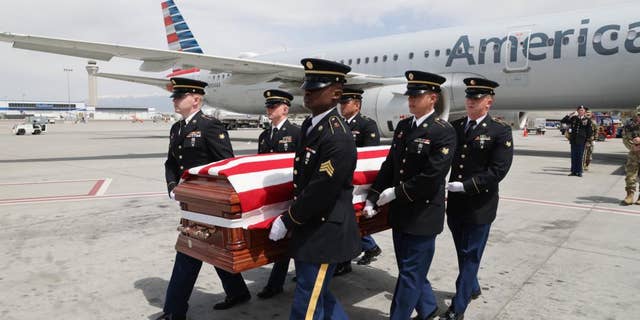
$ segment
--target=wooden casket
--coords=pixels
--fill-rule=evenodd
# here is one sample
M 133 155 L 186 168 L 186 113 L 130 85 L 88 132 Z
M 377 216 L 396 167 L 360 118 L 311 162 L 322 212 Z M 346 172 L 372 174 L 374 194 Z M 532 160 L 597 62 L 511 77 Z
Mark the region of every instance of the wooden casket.
M 268 154 L 233 158 L 190 169 L 183 176 L 179 185 L 174 189 L 176 200 L 180 202 L 182 216 L 178 229 L 179 233 L 175 250 L 233 273 L 253 269 L 273 262 L 287 255 L 287 239 L 272 241 L 268 238 L 270 222 L 288 209 L 292 199 L 292 167 L 294 154 Z M 376 174 L 388 151 L 388 146 L 358 148 L 358 163 L 354 177 L 354 207 L 362 235 L 370 234 L 388 229 L 386 208 L 372 218 L 364 218 L 360 211 L 363 206 L 369 186 L 375 179 Z

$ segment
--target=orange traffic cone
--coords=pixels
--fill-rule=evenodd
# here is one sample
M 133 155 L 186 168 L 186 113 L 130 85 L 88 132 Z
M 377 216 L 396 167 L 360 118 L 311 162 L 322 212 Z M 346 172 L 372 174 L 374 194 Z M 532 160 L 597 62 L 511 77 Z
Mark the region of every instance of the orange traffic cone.
M 527 137 L 528 135 L 528 131 L 526 127 L 523 129 L 523 137 Z

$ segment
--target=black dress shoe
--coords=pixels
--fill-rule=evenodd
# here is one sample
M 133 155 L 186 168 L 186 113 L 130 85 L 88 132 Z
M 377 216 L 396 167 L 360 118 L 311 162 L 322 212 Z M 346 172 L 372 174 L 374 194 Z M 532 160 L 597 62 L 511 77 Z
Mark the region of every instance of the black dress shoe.
M 481 289 L 480 291 L 479 289 L 478 291 L 474 292 L 471 293 L 471 299 L 474 300 L 478 298 L 479 298 L 479 297 L 482 293 Z
M 433 320 L 438 314 L 439 309 L 436 305 L 436 307 L 433 312 L 430 313 L 427 317 L 423 317 L 419 314 L 415 317 L 411 319 L 414 320 Z
M 186 320 L 186 316 L 179 316 L 173 315 L 170 313 L 163 313 L 163 314 L 153 320 Z
M 276 289 L 266 286 L 257 294 L 258 297 L 262 299 L 268 299 L 283 292 L 283 288 L 281 287 Z
M 348 262 L 339 263 L 336 268 L 334 272 L 334 277 L 337 276 L 345 275 L 346 274 L 352 272 L 351 261 L 346 261 Z
M 568 176 L 575 176 L 578 174 L 571 172 L 573 173 L 568 174 Z
M 250 300 L 251 296 L 249 292 L 246 293 L 237 297 L 233 297 L 231 298 L 227 296 L 224 301 L 218 303 L 213 306 L 214 311 L 215 310 L 225 310 L 231 308 L 236 305 L 244 303 Z
M 357 261 L 358 266 L 359 265 L 369 265 L 372 261 L 376 260 L 376 257 L 381 254 L 381 249 L 376 245 L 375 247 L 369 250 L 365 250 L 363 255 L 362 258 Z
M 449 308 L 444 314 L 439 317 L 440 320 L 463 320 L 464 318 L 464 313 L 460 313 L 460 314 L 454 312 L 452 308 Z

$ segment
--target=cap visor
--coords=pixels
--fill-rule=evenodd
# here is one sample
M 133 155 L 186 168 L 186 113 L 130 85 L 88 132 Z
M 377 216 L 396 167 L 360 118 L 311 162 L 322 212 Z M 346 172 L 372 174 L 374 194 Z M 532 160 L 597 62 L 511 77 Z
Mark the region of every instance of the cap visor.
M 413 89 L 409 89 L 403 94 L 406 96 L 417 96 L 425 94 L 429 92 L 428 90 L 421 90 Z
M 308 81 L 304 81 L 300 88 L 304 90 L 316 90 L 324 88 L 332 84 L 331 82 L 324 82 Z

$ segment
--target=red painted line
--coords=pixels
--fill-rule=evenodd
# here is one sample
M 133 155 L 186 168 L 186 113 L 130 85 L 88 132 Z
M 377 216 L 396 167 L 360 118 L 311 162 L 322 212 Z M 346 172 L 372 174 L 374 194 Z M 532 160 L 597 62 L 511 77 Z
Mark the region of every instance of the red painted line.
M 40 198 L 8 200 L 0 200 L 0 206 L 7 205 L 22 204 L 45 203 L 71 201 L 99 200 L 106 199 L 129 198 L 152 197 L 167 196 L 167 192 L 145 192 L 143 193 L 115 194 L 110 195 L 96 196 L 83 195 L 65 196 L 43 197 Z
M 98 180 L 91 190 L 89 191 L 88 195 L 91 196 L 95 196 L 99 190 L 102 185 L 103 185 L 105 181 L 103 178 L 102 180 Z
M 6 202 L 10 202 L 14 201 L 18 202 L 23 201 L 39 201 L 42 199 L 46 199 L 44 200 L 51 199 L 57 199 L 73 197 L 86 197 L 89 195 L 81 194 L 77 194 L 75 195 L 69 195 L 57 196 L 37 197 L 17 198 L 2 199 L 1 198 L 0 203 Z
M 597 211 L 611 213 L 625 214 L 632 215 L 640 215 L 640 211 L 632 210 L 621 209 L 606 207 L 599 207 L 595 204 L 591 205 L 583 205 L 542 200 L 522 198 L 516 197 L 507 197 L 501 196 L 500 199 L 508 201 L 526 203 L 549 206 L 562 207 L 572 209 L 592 210 Z
M 85 182 L 92 181 L 96 181 L 100 179 L 82 179 L 80 180 L 67 180 L 47 181 L 37 181 L 25 182 L 5 183 L 0 183 L 0 186 L 25 185 L 40 184 L 45 184 L 66 183 Z

